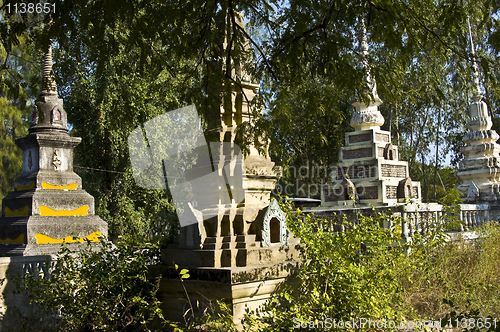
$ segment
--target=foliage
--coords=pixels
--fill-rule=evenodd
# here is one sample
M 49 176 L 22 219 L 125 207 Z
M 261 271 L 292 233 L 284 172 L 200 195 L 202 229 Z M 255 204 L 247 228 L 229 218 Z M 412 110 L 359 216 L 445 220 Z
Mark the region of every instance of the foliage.
M 96 244 L 88 244 L 76 253 L 70 251 L 68 247 L 63 247 L 54 266 L 50 280 L 34 276 L 26 276 L 23 287 L 29 292 L 32 304 L 36 306 L 41 317 L 53 317 L 52 329 L 71 331 L 147 331 L 156 330 L 162 326 L 168 326 L 162 315 L 159 302 L 155 296 L 159 286 L 159 279 L 152 277 L 149 270 L 151 266 L 157 263 L 159 251 L 157 246 L 146 243 L 142 245 L 123 240 L 114 245 L 110 242 L 104 240 Z
M 449 242 L 446 230 L 458 228 L 457 209 L 460 199 L 456 191 L 450 191 L 443 199 L 445 207 L 441 223 L 428 228 L 426 232 L 414 234 L 410 242 L 401 245 L 400 218 L 378 215 L 357 218 L 349 221 L 339 217 L 345 228 L 344 232 L 332 232 L 333 228 L 340 231 L 340 224 L 330 220 L 321 220 L 300 212 L 288 213 L 289 227 L 302 241 L 302 264 L 297 276 L 283 284 L 274 297 L 262 309 L 247 314 L 245 323 L 249 330 L 256 327 L 263 331 L 283 331 L 307 325 L 330 321 L 359 321 L 363 318 L 375 321 L 386 319 L 398 322 L 422 320 L 440 320 L 444 322 L 451 318 L 476 318 L 499 317 L 500 280 L 497 275 L 499 268 L 500 248 L 497 241 L 500 230 L 499 224 L 488 224 L 477 230 L 479 237 L 476 241 Z M 394 225 L 389 229 L 381 229 L 381 223 L 386 224 Z
M 181 83 L 173 78 L 166 70 L 136 71 L 141 53 L 136 49 L 131 50 L 121 49 L 116 55 L 108 57 L 103 66 L 102 72 L 98 72 L 91 60 L 91 50 L 76 43 L 71 46 L 75 53 L 79 52 L 77 57 L 62 49 L 55 49 L 54 56 L 60 68 L 69 68 L 60 71 L 64 89 L 71 85 L 70 94 L 63 90 L 69 120 L 73 125 L 71 135 L 82 137 L 82 142 L 75 150 L 75 171 L 82 177 L 85 189 L 96 198 L 96 213 L 108 223 L 111 238 L 115 239 L 119 236 L 131 236 L 140 241 L 144 239 L 154 240 L 161 239 L 166 241 L 175 234 L 177 227 L 177 219 L 172 201 L 168 193 L 160 190 L 148 190 L 138 187 L 135 183 L 129 159 L 128 136 L 136 128 L 148 120 L 179 106 L 178 96 L 174 93 Z M 90 38 L 89 32 L 83 28 L 75 32 L 75 40 Z M 114 36 L 125 31 L 121 30 L 108 32 Z
M 258 125 L 272 128 L 274 133 L 271 137 L 270 152 L 271 157 L 283 168 L 283 175 L 280 179 L 279 185 L 286 188 L 294 187 L 292 191 L 294 196 L 301 195 L 298 188 L 304 184 L 323 184 L 329 181 L 329 166 L 333 163 L 338 161 L 339 149 L 344 141 L 345 133 L 349 127 L 346 121 L 349 116 L 349 105 L 339 103 L 340 98 L 335 91 L 334 87 L 323 82 L 312 81 L 305 83 L 294 89 L 281 89 L 273 99 L 269 101 L 270 111 Z M 288 191 L 281 193 L 292 196 Z M 320 194 L 318 189 L 315 194 Z
M 4 197 L 8 192 L 13 190 L 14 180 L 21 173 L 22 161 L 22 156 L 21 151 L 15 144 L 15 139 L 22 137 L 26 134 L 26 126 L 22 118 L 22 113 L 16 106 L 10 105 L 6 98 L 0 97 L 0 116 L 3 120 L 0 129 L 0 170 L 1 174 L 0 189 L 0 199 Z
M 16 139 L 23 137 L 27 134 L 28 121 L 31 110 L 32 104 L 31 100 L 36 92 L 35 88 L 39 81 L 38 75 L 39 71 L 39 67 L 37 61 L 37 53 L 33 54 L 33 41 L 27 36 L 19 38 L 18 45 L 12 45 L 8 51 L 0 46 L 0 59 L 4 66 L 0 66 L 0 117 L 2 121 L 0 128 L 0 199 L 4 197 L 8 192 L 13 190 L 14 179 L 21 174 L 22 160 L 22 155 L 21 150 L 15 144 Z
M 250 324 L 262 323 L 262 330 L 271 331 L 291 330 L 302 322 L 324 321 L 328 318 L 339 321 L 357 321 L 361 318 L 376 320 L 388 319 L 399 320 L 401 314 L 393 309 L 393 303 L 399 301 L 400 295 L 398 269 L 405 261 L 405 249 L 400 243 L 401 228 L 397 227 L 399 218 L 389 218 L 394 226 L 386 230 L 381 227 L 382 222 L 387 221 L 389 217 L 381 215 L 371 216 L 357 216 L 353 221 L 341 217 L 331 220 L 317 219 L 310 215 L 304 215 L 298 210 L 293 216 L 288 212 L 288 225 L 293 234 L 301 239 L 302 264 L 298 273 L 298 285 L 292 287 L 293 282 L 286 283 L 284 287 L 256 317 L 247 316 Z M 332 232 L 333 229 L 337 229 L 342 225 L 346 230 L 342 232 Z
M 498 91 L 495 51 L 499 46 L 497 4 L 488 0 L 453 3 L 429 0 L 397 1 L 323 1 L 311 3 L 296 0 L 283 2 L 279 0 L 221 1 L 192 0 L 186 3 L 167 1 L 129 1 L 124 5 L 122 1 L 112 0 L 105 3 L 80 1 L 55 1 L 56 12 L 45 16 L 4 15 L 2 34 L 5 49 L 9 49 L 28 31 L 46 45 L 49 37 L 55 40 L 70 61 L 60 68 L 68 78 L 81 64 L 96 77 L 108 76 L 110 60 L 127 51 L 137 52 L 133 61 L 121 63 L 126 77 L 131 67 L 135 73 L 150 72 L 154 78 L 166 69 L 175 81 L 182 81 L 185 94 L 190 94 L 203 106 L 215 101 L 220 104 L 219 91 L 206 87 L 230 82 L 230 64 L 223 71 L 213 59 L 218 56 L 232 57 L 235 66 L 247 58 L 243 38 L 249 38 L 254 51 L 255 68 L 249 65 L 243 67 L 257 80 L 261 79 L 266 101 L 276 120 L 289 117 L 284 121 L 299 122 L 304 112 L 289 112 L 294 101 L 323 94 L 306 107 L 306 113 L 314 124 L 326 119 L 337 121 L 343 117 L 337 106 L 348 101 L 354 96 L 364 98 L 367 87 L 362 80 L 364 72 L 358 68 L 357 39 L 355 34 L 361 17 L 366 18 L 370 48 L 370 63 L 379 85 L 379 93 L 385 104 L 386 126 L 394 130 L 397 137 L 408 139 L 407 156 L 411 164 L 421 150 L 426 154 L 428 143 L 437 141 L 440 136 L 447 142 L 440 147 L 452 146 L 457 154 L 460 143 L 453 128 L 462 128 L 464 118 L 463 113 L 471 77 L 471 54 L 467 47 L 467 17 L 471 18 L 490 106 L 496 104 Z M 330 134 L 317 131 L 308 136 L 318 143 L 328 138 L 328 144 L 319 144 L 320 149 L 336 151 L 339 141 L 329 139 Z M 136 109 L 132 108 L 112 109 L 108 115 L 111 119 L 126 118 Z M 237 11 L 243 12 L 247 19 L 248 34 L 236 25 Z M 226 34 L 228 44 L 234 47 L 226 53 L 221 52 L 221 34 Z M 128 100 L 127 91 L 120 91 L 117 95 Z M 1 8 L 4 13 L 10 1 L 5 1 Z M 274 127 L 268 126 L 266 132 L 272 136 Z M 303 133 L 299 131 L 294 138 L 299 142 Z
M 448 242 L 437 248 L 423 252 L 412 258 L 420 262 L 403 283 L 404 295 L 403 309 L 415 318 L 419 317 L 446 320 L 453 316 L 458 317 L 461 313 L 462 317 L 473 318 L 500 317 L 500 282 L 498 278 L 500 251 L 497 239 L 500 234 L 500 225 L 492 223 L 484 226 L 478 230 L 479 238 L 475 241 Z

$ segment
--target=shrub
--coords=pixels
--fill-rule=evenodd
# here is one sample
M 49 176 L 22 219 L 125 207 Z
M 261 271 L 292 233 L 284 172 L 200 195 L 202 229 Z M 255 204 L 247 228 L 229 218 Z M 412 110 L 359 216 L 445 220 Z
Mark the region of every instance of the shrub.
M 23 287 L 29 291 L 32 303 L 43 317 L 54 317 L 51 323 L 53 329 L 69 331 L 149 331 L 168 324 L 163 319 L 160 307 L 155 295 L 159 285 L 159 278 L 149 278 L 149 266 L 158 262 L 159 250 L 157 246 L 150 244 L 137 245 L 122 239 L 116 245 L 104 240 L 98 243 L 88 243 L 80 252 L 71 252 L 67 247 L 63 247 L 54 266 L 50 280 L 27 275 Z
M 366 216 L 358 215 L 354 221 L 342 220 L 346 230 L 342 232 L 332 232 L 332 228 L 340 226 L 332 220 L 318 219 L 311 215 L 304 215 L 299 211 L 293 216 L 287 207 L 288 226 L 295 236 L 300 238 L 302 243 L 301 251 L 302 263 L 298 276 L 298 286 L 293 287 L 293 282 L 285 283 L 282 288 L 270 302 L 260 311 L 247 316 L 247 325 L 260 325 L 261 329 L 268 331 L 294 330 L 302 323 L 311 328 L 308 322 L 321 321 L 357 321 L 361 318 L 376 320 L 397 320 L 401 314 L 392 309 L 394 301 L 399 301 L 400 287 L 398 273 L 408 270 L 400 267 L 406 263 L 405 248 L 400 241 L 401 228 L 396 226 L 400 224 L 400 219 L 384 215 Z M 393 227 L 386 229 L 380 227 L 382 222 L 391 219 Z M 330 330 L 343 330 L 343 328 L 333 328 Z
M 476 230 L 479 237 L 473 241 L 447 242 L 441 248 L 436 247 L 413 259 L 419 262 L 418 267 L 413 270 L 406 280 L 401 280 L 405 295 L 403 310 L 415 318 L 419 317 L 436 319 L 445 318 L 449 319 L 452 312 L 462 313 L 466 316 L 470 314 L 470 319 L 474 315 L 478 317 L 493 317 L 500 318 L 500 245 L 498 241 L 500 234 L 500 225 L 491 222 Z

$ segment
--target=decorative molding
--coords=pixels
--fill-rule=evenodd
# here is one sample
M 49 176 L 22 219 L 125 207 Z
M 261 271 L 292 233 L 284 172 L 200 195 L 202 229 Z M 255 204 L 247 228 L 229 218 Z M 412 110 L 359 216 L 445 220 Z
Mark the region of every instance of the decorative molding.
M 382 115 L 378 109 L 370 109 L 372 110 L 357 111 L 353 112 L 350 125 L 356 128 L 365 125 L 382 126 L 385 121 Z
M 58 170 L 61 165 L 61 161 L 58 155 L 58 153 L 57 149 L 55 149 L 53 155 L 53 160 L 52 160 L 55 170 Z
M 77 183 L 73 183 L 68 185 L 52 185 L 46 182 L 42 182 L 42 189 L 50 189 L 69 190 L 76 190 L 77 188 Z
M 99 242 L 102 235 L 101 231 L 97 231 L 84 237 L 77 237 L 69 236 L 62 238 L 58 239 L 50 237 L 46 235 L 40 233 L 36 233 L 35 235 L 36 241 L 37 239 L 37 244 L 62 243 L 67 243 L 86 242 L 90 241 L 91 242 Z
M 85 205 L 76 209 L 70 210 L 63 209 L 61 210 L 56 210 L 46 206 L 39 206 L 40 215 L 43 216 L 87 216 L 89 207 Z

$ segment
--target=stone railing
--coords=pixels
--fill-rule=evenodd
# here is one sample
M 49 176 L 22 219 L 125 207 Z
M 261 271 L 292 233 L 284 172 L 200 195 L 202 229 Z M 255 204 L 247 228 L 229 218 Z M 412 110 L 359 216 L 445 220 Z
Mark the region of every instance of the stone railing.
M 352 217 L 359 213 L 366 215 L 372 214 L 376 211 L 381 212 L 391 213 L 395 216 L 400 216 L 402 220 L 401 226 L 402 230 L 402 240 L 407 241 L 415 234 L 424 234 L 435 227 L 439 224 L 445 222 L 443 206 L 437 203 L 422 203 L 418 204 L 408 204 L 396 206 L 391 206 L 348 208 L 338 208 L 334 209 L 326 207 L 305 210 L 304 213 L 314 213 L 317 218 L 324 219 L 333 219 L 338 221 L 326 223 L 329 231 L 345 231 L 345 226 L 341 219 L 346 216 L 348 221 L 353 219 Z M 460 214 L 456 216 L 463 222 L 457 229 L 448 232 L 452 240 L 458 239 L 457 234 L 464 232 L 469 232 L 485 223 L 489 221 L 489 204 L 460 204 Z M 391 220 L 387 220 L 382 226 L 388 228 L 392 226 Z M 320 223 L 318 227 L 323 228 L 325 227 Z
M 408 241 L 414 234 L 424 234 L 437 225 L 437 224 L 442 222 L 443 209 L 442 205 L 435 203 L 425 203 L 421 204 L 409 204 L 401 206 L 399 208 L 401 214 L 402 224 L 402 239 Z
M 27 275 L 32 275 L 36 277 L 46 278 L 50 278 L 53 260 L 50 256 L 44 256 L 24 256 L 0 257 L 0 279 L 4 279 L 0 286 L 0 331 L 7 324 L 16 324 L 20 314 L 28 317 L 32 311 L 30 305 L 29 297 L 26 292 L 20 292 L 19 288 L 21 279 Z
M 485 223 L 490 221 L 489 212 L 489 204 L 460 204 L 461 211 L 460 214 L 460 219 L 465 223 L 461 227 L 460 231 L 468 231 Z
M 50 279 L 51 275 L 51 270 L 53 266 L 53 262 L 50 257 L 44 256 L 30 256 L 38 259 L 33 260 L 23 263 L 23 275 L 29 275 L 37 277 L 45 278 L 46 279 Z

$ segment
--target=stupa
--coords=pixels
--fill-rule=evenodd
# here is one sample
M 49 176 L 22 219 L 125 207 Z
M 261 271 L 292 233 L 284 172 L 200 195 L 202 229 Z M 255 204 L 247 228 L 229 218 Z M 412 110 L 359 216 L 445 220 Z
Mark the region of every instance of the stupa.
M 255 309 L 269 298 L 276 287 L 297 267 L 298 259 L 297 241 L 287 229 L 285 215 L 275 200 L 269 200 L 277 180 L 277 172 L 268 155 L 260 154 L 252 144 L 247 155 L 237 153 L 237 127 L 250 122 L 253 115 L 250 105 L 257 92 L 259 86 L 244 69 L 243 64 L 231 59 L 227 62 L 228 47 L 233 44 L 225 41 L 220 46 L 222 52 L 217 60 L 218 68 L 232 75 L 222 86 L 212 86 L 213 91 L 220 91 L 223 98 L 206 113 L 209 124 L 206 135 L 212 140 L 211 156 L 199 158 L 193 168 L 186 171 L 186 178 L 191 178 L 195 172 L 199 177 L 204 167 L 207 173 L 219 170 L 225 172 L 226 185 L 206 186 L 194 196 L 195 203 L 187 207 L 181 219 L 189 217 L 195 221 L 191 225 L 181 228 L 178 241 L 162 251 L 162 262 L 166 269 L 163 276 L 159 292 L 164 314 L 168 318 L 182 320 L 188 304 L 183 286 L 189 295 L 191 303 L 203 303 L 203 309 L 217 300 L 227 302 L 235 321 L 238 324 L 247 309 Z M 177 272 L 171 268 L 176 264 L 181 269 L 188 269 L 190 277 L 181 284 Z M 242 15 L 236 15 L 237 29 L 245 29 Z M 247 41 L 243 41 L 243 51 L 251 52 Z M 233 31 L 232 22 L 227 30 Z
M 492 120 L 480 89 L 479 76 L 475 53 L 474 45 L 469 25 L 470 40 L 473 59 L 473 95 L 472 100 L 469 106 L 469 115 L 467 125 L 468 131 L 463 138 L 465 145 L 462 150 L 465 157 L 459 164 L 459 168 L 456 174 L 462 183 L 457 188 L 462 194 L 463 203 L 490 203 L 491 207 L 490 216 L 494 219 L 498 219 L 500 207 L 492 207 L 500 205 L 500 194 L 499 190 L 500 182 L 500 165 L 499 161 L 500 145 L 496 142 L 500 137 L 495 130 L 491 130 L 492 124 Z
M 73 149 L 80 143 L 81 138 L 69 136 L 67 126 L 67 114 L 63 107 L 63 100 L 59 98 L 52 70 L 52 54 L 50 46 L 45 56 L 41 90 L 31 117 L 31 124 L 28 136 L 16 140 L 16 144 L 22 149 L 23 158 L 22 173 L 14 182 L 14 191 L 8 193 L 2 202 L 2 214 L 0 220 L 0 255 L 4 256 L 56 254 L 63 242 L 73 244 L 88 241 L 99 241 L 101 236 L 107 236 L 107 225 L 101 218 L 94 214 L 94 198 L 83 189 L 81 179 L 73 170 Z
M 408 162 L 399 160 L 398 147 L 391 143 L 391 133 L 380 129 L 385 121 L 378 108 L 382 102 L 378 95 L 375 80 L 371 75 L 368 59 L 368 44 L 364 20 L 360 18 L 358 33 L 359 37 L 360 69 L 364 71 L 364 82 L 370 88 L 365 100 L 359 99 L 352 104 L 355 108 L 351 120 L 351 125 L 355 131 L 345 133 L 345 146 L 341 148 L 339 155 L 339 162 L 331 167 L 331 182 L 322 186 L 321 197 L 323 207 L 362 206 L 392 205 L 411 200 L 415 202 L 421 201 L 421 190 L 419 182 L 412 181 L 409 175 Z

